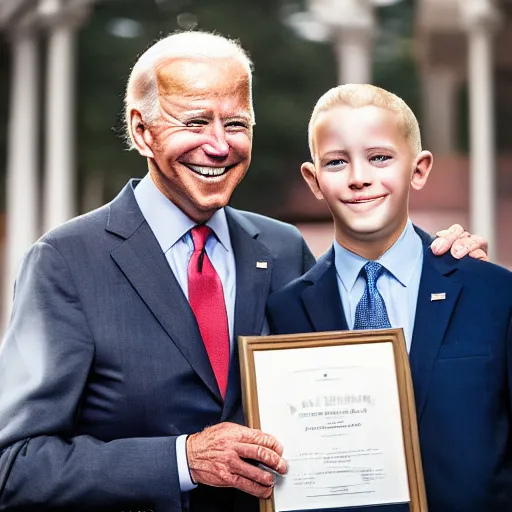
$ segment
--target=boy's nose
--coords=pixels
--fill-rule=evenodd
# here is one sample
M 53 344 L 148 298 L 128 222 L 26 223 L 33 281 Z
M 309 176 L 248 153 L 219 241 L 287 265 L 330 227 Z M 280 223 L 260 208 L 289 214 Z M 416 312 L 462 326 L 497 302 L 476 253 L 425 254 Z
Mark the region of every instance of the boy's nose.
M 370 185 L 372 182 L 371 173 L 366 166 L 361 164 L 353 163 L 351 167 L 349 179 L 349 184 L 350 188 L 356 189 L 360 189 Z

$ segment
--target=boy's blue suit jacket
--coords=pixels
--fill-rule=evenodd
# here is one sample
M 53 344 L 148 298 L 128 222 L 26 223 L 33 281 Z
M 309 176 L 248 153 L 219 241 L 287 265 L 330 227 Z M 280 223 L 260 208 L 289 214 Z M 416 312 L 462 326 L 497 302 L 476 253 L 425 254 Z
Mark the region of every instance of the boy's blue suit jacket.
M 429 248 L 432 238 L 417 228 L 425 249 L 410 356 L 429 512 L 471 512 L 512 511 L 512 438 L 511 434 L 512 378 L 512 273 L 498 266 L 467 257 L 457 261 L 449 254 L 439 257 L 434 256 Z M 347 325 L 338 288 L 332 248 L 311 270 L 269 298 L 268 313 L 272 332 L 279 334 L 321 331 L 347 330 Z M 363 512 L 399 512 L 409 510 L 408 506 L 365 507 Z M 431 293 L 446 293 L 446 300 L 431 301 Z

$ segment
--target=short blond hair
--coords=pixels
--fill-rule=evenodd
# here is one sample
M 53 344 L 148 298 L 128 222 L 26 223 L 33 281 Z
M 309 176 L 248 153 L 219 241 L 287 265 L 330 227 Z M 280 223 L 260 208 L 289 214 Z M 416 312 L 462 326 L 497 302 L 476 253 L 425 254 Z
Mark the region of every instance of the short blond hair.
M 308 131 L 308 136 L 309 146 L 312 158 L 314 158 L 314 142 L 313 137 L 315 124 L 320 114 L 336 106 L 347 106 L 353 108 L 360 108 L 366 106 L 374 106 L 390 110 L 398 116 L 404 132 L 404 134 L 413 151 L 417 154 L 422 151 L 420 127 L 416 117 L 408 105 L 401 98 L 390 92 L 378 87 L 368 84 L 345 84 L 332 88 L 319 98 L 315 106 L 309 122 Z
M 142 54 L 132 69 L 126 89 L 125 100 L 125 115 L 127 139 L 133 149 L 133 137 L 130 124 L 130 111 L 135 108 L 141 113 L 146 123 L 150 124 L 158 120 L 161 114 L 158 96 L 157 69 L 159 65 L 167 60 L 180 58 L 217 60 L 222 59 L 234 59 L 241 63 L 246 71 L 249 82 L 249 89 L 251 112 L 251 116 L 254 121 L 254 114 L 252 104 L 252 74 L 253 64 L 248 54 L 242 47 L 238 41 L 213 33 L 198 31 L 185 31 L 172 33 L 158 41 Z

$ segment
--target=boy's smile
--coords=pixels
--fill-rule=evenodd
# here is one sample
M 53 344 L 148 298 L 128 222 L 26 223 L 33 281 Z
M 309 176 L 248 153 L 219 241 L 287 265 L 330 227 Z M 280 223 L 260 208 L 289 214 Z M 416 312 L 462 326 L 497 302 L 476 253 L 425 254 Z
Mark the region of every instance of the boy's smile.
M 405 227 L 408 217 L 409 187 L 422 188 L 428 175 L 424 173 L 422 161 L 426 158 L 430 170 L 431 156 L 427 151 L 416 155 L 407 139 L 399 116 L 390 110 L 372 105 L 355 108 L 344 105 L 337 105 L 321 113 L 316 122 L 313 135 L 314 163 L 304 164 L 302 169 L 303 175 L 317 197 L 325 200 L 334 218 L 337 242 L 353 252 L 376 256 L 369 259 L 376 259 L 396 241 Z
M 371 204 L 371 205 L 382 202 L 389 194 L 380 194 L 382 195 L 364 196 L 360 196 L 362 197 L 357 196 L 350 199 L 341 200 L 346 204 L 357 206 Z M 357 211 L 362 211 L 359 207 Z

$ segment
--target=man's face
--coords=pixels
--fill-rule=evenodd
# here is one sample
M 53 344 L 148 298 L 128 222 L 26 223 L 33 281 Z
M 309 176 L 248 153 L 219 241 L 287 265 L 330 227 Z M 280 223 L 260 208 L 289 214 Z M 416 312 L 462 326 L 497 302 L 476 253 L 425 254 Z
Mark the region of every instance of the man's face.
M 404 134 L 397 115 L 387 109 L 371 106 L 356 108 L 337 106 L 319 115 L 314 131 L 315 163 L 317 182 L 317 196 L 323 196 L 335 219 L 336 237 L 346 248 L 356 247 L 363 243 L 389 240 L 391 244 L 399 237 L 407 222 L 409 189 L 415 166 L 415 156 Z
M 233 59 L 204 60 L 177 59 L 160 66 L 157 70 L 157 81 L 162 118 L 147 128 L 150 136 L 148 144 L 154 157 L 150 159 L 150 172 L 158 188 L 185 213 L 196 222 L 204 222 L 217 210 L 227 205 L 235 188 L 245 175 L 251 161 L 252 133 L 252 115 L 249 76 L 241 63 Z

